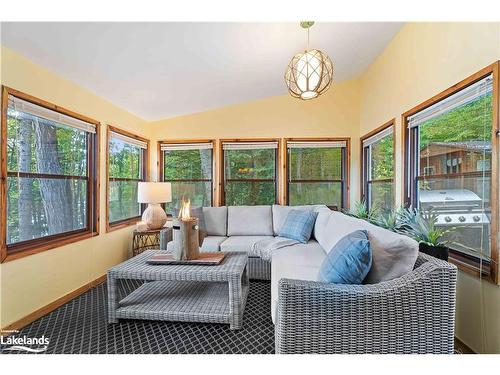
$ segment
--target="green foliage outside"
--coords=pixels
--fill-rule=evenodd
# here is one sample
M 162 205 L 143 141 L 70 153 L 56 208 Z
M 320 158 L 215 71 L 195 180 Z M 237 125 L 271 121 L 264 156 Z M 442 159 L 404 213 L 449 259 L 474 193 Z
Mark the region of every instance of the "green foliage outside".
M 128 144 L 118 139 L 112 139 L 109 142 L 109 221 L 113 222 L 141 215 L 140 214 L 140 206 L 137 202 L 137 193 L 138 181 L 113 180 L 116 179 L 132 179 L 136 180 L 142 178 L 142 161 L 141 159 L 142 151 L 140 147 Z
M 340 207 L 342 202 L 342 183 L 329 181 L 327 180 L 342 180 L 342 152 L 341 148 L 293 148 L 289 150 L 289 205 L 322 204 Z M 321 182 L 297 182 L 297 180 L 301 181 L 314 180 Z
M 163 151 L 164 169 L 164 181 L 170 181 L 172 185 L 172 202 L 166 204 L 166 209 L 167 213 L 172 214 L 175 208 L 180 206 L 181 199 L 184 197 L 191 200 L 191 206 L 212 206 L 212 149 L 203 149 L 201 150 L 185 150 Z
M 472 102 L 429 120 L 419 126 L 419 133 L 420 151 L 424 150 L 428 145 L 438 142 L 471 142 L 478 141 L 491 144 L 492 116 L 492 94 L 490 93 Z M 476 193 L 489 205 L 491 186 L 491 179 L 487 176 L 483 178 L 471 177 L 450 178 L 443 180 L 429 177 L 419 183 L 419 190 L 448 189 L 467 189 Z M 484 170 L 491 170 L 491 150 L 480 149 L 467 151 L 467 157 L 474 155 L 484 162 Z M 427 159 L 423 157 L 420 161 L 422 168 L 428 165 Z M 473 165 L 474 170 L 478 170 L 477 165 Z
M 276 153 L 276 149 L 259 149 L 257 150 L 225 150 L 225 171 L 224 175 L 225 179 L 225 205 L 269 205 L 275 203 L 276 191 L 275 179 Z
M 9 109 L 7 119 L 7 166 L 8 172 L 46 173 L 51 175 L 55 172 L 47 166 L 56 166 L 58 170 L 57 174 L 76 176 L 87 176 L 87 137 L 85 132 L 66 127 L 25 113 Z M 48 194 L 43 194 L 44 185 L 58 183 L 65 184 L 67 193 L 56 198 L 63 204 L 68 207 L 71 214 L 65 221 L 64 225 L 69 231 L 86 227 L 87 185 L 86 180 L 61 180 L 21 177 L 9 175 L 7 181 L 7 243 L 9 244 L 53 234 L 48 217 Z M 56 144 L 51 145 L 41 144 L 41 139 L 48 140 Z M 19 232 L 22 224 L 24 232 Z M 47 137 L 49 133 L 54 137 Z M 56 150 L 51 153 L 47 150 Z
M 388 212 L 392 209 L 393 203 L 393 182 L 376 181 L 384 179 L 394 178 L 394 170 L 393 166 L 394 160 L 394 132 L 368 147 L 370 147 L 371 167 L 369 179 L 373 182 L 369 185 L 370 203 L 370 208 L 380 210 L 383 212 Z

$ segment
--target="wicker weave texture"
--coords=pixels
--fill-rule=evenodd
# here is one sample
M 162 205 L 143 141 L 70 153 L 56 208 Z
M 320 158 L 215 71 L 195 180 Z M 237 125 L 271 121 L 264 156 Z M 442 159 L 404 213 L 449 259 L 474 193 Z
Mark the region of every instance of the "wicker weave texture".
M 416 353 L 453 354 L 457 270 L 455 266 L 443 261 L 421 254 L 418 259 L 415 268 L 412 272 L 397 279 L 372 285 L 344 285 L 298 280 L 280 279 L 276 328 L 276 352 L 293 354 L 306 353 L 335 353 L 350 354 L 373 353 Z
M 145 261 L 158 251 L 147 251 L 131 259 L 108 270 L 107 278 L 108 282 L 108 323 L 116 323 L 120 319 L 136 319 L 223 323 L 230 324 L 231 329 L 240 329 L 243 321 L 243 314 L 249 289 L 249 279 L 247 269 L 247 255 L 243 253 L 228 253 L 221 265 L 211 266 L 172 265 L 165 266 L 149 265 Z M 120 301 L 117 285 L 117 279 L 127 279 L 149 281 Z
M 258 257 L 248 257 L 248 267 L 249 275 L 250 279 L 259 280 L 271 280 L 271 263 L 262 259 Z

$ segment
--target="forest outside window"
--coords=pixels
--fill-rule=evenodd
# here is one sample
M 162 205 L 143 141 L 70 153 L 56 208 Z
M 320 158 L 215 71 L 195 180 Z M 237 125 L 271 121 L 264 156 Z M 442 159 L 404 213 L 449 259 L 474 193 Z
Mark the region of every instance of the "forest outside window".
M 324 204 L 335 209 L 345 208 L 347 203 L 348 175 L 347 166 L 348 140 L 300 140 L 294 141 L 288 140 L 287 145 L 287 204 L 292 205 Z
M 180 207 L 182 198 L 189 199 L 192 206 L 202 207 L 205 206 L 212 206 L 213 202 L 213 141 L 187 142 L 183 142 L 173 143 L 164 142 L 160 143 L 160 176 L 163 182 L 171 182 L 172 188 L 172 202 L 166 204 L 166 212 L 170 215 L 174 214 L 174 210 Z
M 394 205 L 394 123 L 391 122 L 374 132 L 366 136 L 361 139 L 362 145 L 362 199 L 369 210 L 373 210 L 385 214 L 390 213 Z
M 278 141 L 262 141 L 222 141 L 223 163 L 223 177 L 222 204 L 229 205 L 268 205 L 276 203 L 278 198 L 277 178 L 278 160 Z
M 2 179 L 6 185 L 2 191 L 5 195 L 1 201 L 6 203 L 2 210 L 2 218 L 7 222 L 2 222 L 2 259 L 11 254 L 34 248 L 40 250 L 53 247 L 72 238 L 77 238 L 97 232 L 96 168 L 95 155 L 98 145 L 97 139 L 98 124 L 84 121 L 53 105 L 43 102 L 9 89 L 5 88 L 4 93 L 8 99 L 3 118 L 6 123 L 2 123 L 2 151 L 6 157 L 5 163 L 2 167 Z
M 425 211 L 432 210 L 438 217 L 438 227 L 457 229 L 447 236 L 452 242 L 452 258 L 466 265 L 478 268 L 478 273 L 489 273 L 494 279 L 497 267 L 498 251 L 495 240 L 498 222 L 498 198 L 492 195 L 499 181 L 492 174 L 496 143 L 496 132 L 498 128 L 498 120 L 493 117 L 493 105 L 498 83 L 494 84 L 493 75 L 489 74 L 468 84 L 462 84 L 450 94 L 426 107 L 406 117 L 406 149 L 408 150 L 406 184 L 406 202 Z
M 142 211 L 142 207 L 137 201 L 137 194 L 138 182 L 145 181 L 147 177 L 148 155 L 148 147 L 149 141 L 141 137 L 124 131 L 112 126 L 108 126 L 108 189 L 107 193 L 108 199 L 108 229 L 115 227 L 122 227 L 136 222 L 139 218 Z

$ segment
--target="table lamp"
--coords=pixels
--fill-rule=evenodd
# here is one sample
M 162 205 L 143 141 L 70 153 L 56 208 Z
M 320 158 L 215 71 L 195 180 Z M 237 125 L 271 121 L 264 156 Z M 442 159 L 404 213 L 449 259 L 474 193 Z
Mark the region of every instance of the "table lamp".
M 166 203 L 172 201 L 171 183 L 167 182 L 138 182 L 138 203 L 147 203 L 148 206 L 142 215 L 142 219 L 147 225 L 149 230 L 161 229 L 165 224 L 167 220 L 167 216 L 160 203 Z

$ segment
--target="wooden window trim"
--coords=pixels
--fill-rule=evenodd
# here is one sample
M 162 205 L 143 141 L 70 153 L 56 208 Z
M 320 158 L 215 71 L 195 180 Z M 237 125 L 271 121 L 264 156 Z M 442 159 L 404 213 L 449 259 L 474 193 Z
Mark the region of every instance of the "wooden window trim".
M 350 205 L 350 177 L 351 141 L 351 137 L 319 137 L 315 138 L 284 138 L 284 144 L 283 146 L 285 154 L 283 168 L 285 185 L 283 202 L 287 205 L 289 204 L 289 178 L 288 169 L 289 163 L 288 142 L 313 142 L 344 141 L 346 142 L 345 153 L 343 160 L 342 171 L 343 169 L 344 178 L 340 180 L 321 180 L 321 182 L 343 182 L 342 201 L 342 206 L 337 209 L 348 209 Z M 315 180 L 307 180 L 308 183 Z
M 393 118 L 380 126 L 367 133 L 360 138 L 360 199 L 361 201 L 365 200 L 367 207 L 368 205 L 368 198 L 367 194 L 368 190 L 368 184 L 371 182 L 394 182 L 395 178 L 396 164 L 396 144 L 395 123 L 396 119 Z M 376 180 L 368 181 L 368 170 L 367 168 L 365 148 L 363 146 L 363 141 L 391 127 L 393 128 L 393 178 L 389 179 L 380 179 Z M 397 205 L 396 204 L 396 189 L 393 183 L 393 206 Z
M 0 241 L 0 262 L 5 262 L 21 258 L 63 246 L 99 235 L 99 229 L 100 221 L 99 212 L 100 200 L 99 185 L 100 135 L 100 122 L 62 107 L 6 86 L 2 86 L 1 115 L 1 132 L 0 136 L 2 140 L 7 140 L 7 120 L 8 98 L 11 95 L 32 103 L 95 125 L 97 132 L 93 135 L 89 135 L 88 150 L 88 184 L 87 198 L 88 202 L 87 221 L 87 228 L 80 230 L 53 235 L 26 241 L 7 246 L 6 239 L 7 225 L 6 221 L 7 211 L 7 142 L 1 141 L 0 158 Z M 74 178 L 71 176 L 64 176 L 63 178 Z
M 141 219 L 141 215 L 113 222 L 109 222 L 109 189 L 110 185 L 109 170 L 109 153 L 110 133 L 113 132 L 138 140 L 147 143 L 147 149 L 141 149 L 142 165 L 141 171 L 142 179 L 137 179 L 137 181 L 148 181 L 149 175 L 150 140 L 115 126 L 107 124 L 106 133 L 106 232 L 110 232 L 134 225 Z M 141 211 L 144 211 L 146 205 L 141 205 Z M 136 179 L 123 179 L 125 181 L 132 181 Z M 117 180 L 122 180 L 120 179 L 114 179 Z
M 215 190 L 216 166 L 216 141 L 213 139 L 174 139 L 170 140 L 162 140 L 157 142 L 157 167 L 158 171 L 157 175 L 159 181 L 164 181 L 164 160 L 163 155 L 161 149 L 162 144 L 191 144 L 212 143 L 212 177 L 210 180 L 206 179 L 186 179 L 171 181 L 174 182 L 180 182 L 184 181 L 189 182 L 211 182 L 211 206 L 215 206 L 216 188 Z
M 223 147 L 223 143 L 233 143 L 256 142 L 256 143 L 263 142 L 277 142 L 277 146 L 275 155 L 275 179 L 256 179 L 240 180 L 243 182 L 247 181 L 248 182 L 274 182 L 275 186 L 275 204 L 279 204 L 280 200 L 280 185 L 281 177 L 280 173 L 281 157 L 281 143 L 279 138 L 238 138 L 236 139 L 219 139 L 220 160 L 219 167 L 219 202 L 221 206 L 225 206 L 225 185 L 224 187 L 225 179 L 225 155 Z
M 500 103 L 499 97 L 500 93 L 500 81 L 499 77 L 500 69 L 500 61 L 497 61 L 492 64 L 484 68 L 436 95 L 402 114 L 402 131 L 403 161 L 402 165 L 403 171 L 403 200 L 407 206 L 411 204 L 412 196 L 408 194 L 409 187 L 409 179 L 414 179 L 414 173 L 412 166 L 412 158 L 409 154 L 411 138 L 408 128 L 408 117 L 446 98 L 491 74 L 493 78 L 492 121 L 492 160 L 491 177 L 492 181 L 491 196 L 491 267 L 489 267 L 489 274 L 485 279 L 495 284 L 499 284 L 499 253 L 498 242 L 499 220 L 499 166 L 499 141 L 500 127 L 499 123 Z M 480 265 L 479 258 L 472 264 L 457 257 L 455 252 L 450 252 L 450 262 L 454 263 L 461 270 L 477 277 L 482 277 L 479 267 Z

